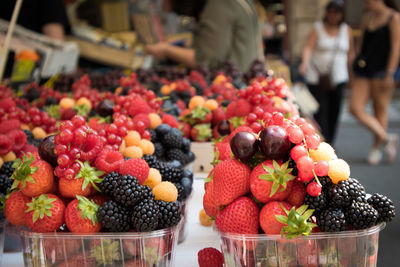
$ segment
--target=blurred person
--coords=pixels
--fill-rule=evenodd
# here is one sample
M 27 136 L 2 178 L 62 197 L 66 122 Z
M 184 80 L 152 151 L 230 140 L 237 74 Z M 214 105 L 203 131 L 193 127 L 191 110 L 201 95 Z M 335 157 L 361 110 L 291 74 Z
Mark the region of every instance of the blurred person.
M 353 65 L 355 76 L 350 95 L 350 111 L 374 136 L 374 141 L 372 149 L 367 158 L 368 162 L 373 165 L 378 164 L 383 157 L 382 148 L 386 154 L 388 162 L 393 162 L 396 156 L 399 137 L 398 135 L 387 133 L 388 121 L 388 110 L 395 86 L 394 80 L 399 63 L 400 43 L 400 17 L 393 2 L 388 0 L 364 0 L 366 10 L 361 23 L 361 29 L 362 33 L 360 45 L 358 48 L 358 54 Z M 374 114 L 371 114 L 366 111 L 366 105 L 372 97 Z
M 180 47 L 164 42 L 146 46 L 145 51 L 158 59 L 169 59 L 182 64 L 188 67 L 193 68 L 200 64 L 204 64 L 212 68 L 218 67 L 227 60 L 231 61 L 243 72 L 247 71 L 254 60 L 263 58 L 263 52 L 259 24 L 255 7 L 253 0 L 211 0 L 207 1 L 195 1 L 197 6 L 194 16 L 200 19 L 194 33 L 193 48 L 188 48 Z M 201 5 L 197 4 L 200 2 L 204 3 Z
M 65 32 L 69 30 L 69 24 L 64 4 L 62 0 L 24 0 L 21 7 L 19 15 L 17 20 L 17 24 L 28 29 L 45 35 L 55 39 L 64 40 L 65 36 Z M 0 18 L 10 21 L 15 6 L 16 0 L 0 0 Z
M 321 128 L 322 134 L 327 142 L 332 143 L 335 136 L 342 100 L 343 89 L 349 79 L 348 67 L 354 55 L 353 44 L 351 32 L 351 28 L 344 22 L 344 12 L 343 1 L 336 0 L 328 3 L 323 21 L 317 21 L 304 48 L 302 56 L 302 62 L 299 68 L 300 74 L 304 76 L 310 91 L 319 103 L 319 109 L 314 116 Z M 322 82 L 321 76 L 328 77 L 326 82 Z

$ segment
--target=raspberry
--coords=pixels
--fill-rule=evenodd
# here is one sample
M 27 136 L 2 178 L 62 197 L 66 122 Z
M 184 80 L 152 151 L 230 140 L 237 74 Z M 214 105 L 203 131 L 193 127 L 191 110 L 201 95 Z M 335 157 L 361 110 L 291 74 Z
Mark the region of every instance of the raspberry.
M 84 161 L 89 160 L 89 161 L 95 159 L 99 152 L 102 150 L 103 144 L 100 138 L 97 134 L 89 134 L 82 145 L 81 149 L 81 153 L 80 160 Z
M 222 267 L 224 262 L 224 258 L 221 252 L 218 250 L 214 248 L 210 247 L 202 249 L 198 253 L 198 262 L 200 267 Z
M 7 135 L 10 139 L 14 140 L 14 144 L 12 148 L 12 150 L 17 151 L 21 150 L 25 145 L 27 142 L 27 137 L 25 133 L 21 130 L 14 129 L 14 130 L 9 131 Z
M 38 151 L 37 147 L 36 147 L 33 145 L 29 144 L 25 144 L 19 152 L 18 154 L 18 158 L 22 158 L 23 154 L 28 154 L 29 152 L 33 154 L 37 153 Z
M 120 172 L 123 176 L 128 174 L 132 176 L 137 178 L 140 184 L 144 184 L 143 183 L 147 178 L 149 174 L 149 167 L 146 161 L 140 158 L 136 158 L 134 159 L 130 159 L 126 161 L 122 164 L 120 168 Z
M 162 122 L 163 124 L 167 124 L 172 127 L 175 128 L 179 128 L 179 124 L 175 117 L 169 114 L 164 114 L 162 117 Z
M 120 168 L 120 166 L 124 163 L 124 159 L 122 154 L 120 152 L 116 151 L 103 151 L 97 156 L 95 164 L 96 168 L 107 173 L 113 172 L 118 172 Z
M 152 191 L 155 197 L 154 199 L 157 200 L 161 200 L 169 202 L 173 202 L 177 200 L 178 196 L 178 191 L 176 187 L 173 183 L 169 182 L 162 182 L 160 183 L 154 187 Z
M 20 129 L 21 125 L 20 126 L 20 121 L 16 119 L 10 119 L 12 120 L 7 120 L 0 123 L 0 134 L 5 134 L 10 131 L 13 130 Z
M 6 154 L 12 149 L 13 145 L 13 140 L 9 140 L 11 139 L 6 136 L 7 135 L 0 134 L 0 155 L 4 155 Z
M 16 105 L 16 103 L 10 98 L 7 98 L 0 100 L 0 107 L 6 111 L 10 109 L 11 107 L 15 107 Z
M 145 124 L 145 128 L 149 128 L 150 126 L 150 120 L 148 114 L 142 113 L 135 115 L 132 121 L 135 125 L 137 121 L 141 121 Z
M 350 175 L 350 168 L 347 162 L 342 159 L 337 159 L 329 161 L 329 170 L 328 175 L 331 179 L 334 184 L 336 184 L 340 181 L 343 181 L 348 179 Z
M 324 160 L 329 162 L 331 160 L 335 158 L 335 151 L 329 144 L 325 142 L 321 142 L 318 147 L 317 149 L 310 149 L 309 152 L 310 157 L 312 158 L 314 162 L 316 162 L 320 160 Z

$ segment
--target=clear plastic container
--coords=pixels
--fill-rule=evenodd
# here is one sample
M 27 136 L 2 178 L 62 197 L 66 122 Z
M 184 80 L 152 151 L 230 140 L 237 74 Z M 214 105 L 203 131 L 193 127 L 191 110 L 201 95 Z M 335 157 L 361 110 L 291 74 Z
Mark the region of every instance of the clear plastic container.
M 1 218 L 0 221 L 0 266 L 2 262 L 3 250 L 4 246 L 5 232 L 6 222 L 4 218 Z
M 247 266 L 277 267 L 284 266 L 335 266 L 348 267 L 352 266 L 363 267 L 375 267 L 377 263 L 379 233 L 386 225 L 383 223 L 368 229 L 349 231 L 334 233 L 313 233 L 308 236 L 304 236 L 293 239 L 285 239 L 278 235 L 250 235 L 228 234 L 219 233 L 220 237 L 221 248 L 224 254 L 226 267 Z
M 180 202 L 180 205 L 182 217 L 181 224 L 178 226 L 180 227 L 179 232 L 178 244 L 180 244 L 185 241 L 186 238 L 188 234 L 188 225 L 187 221 L 188 215 L 188 203 L 193 194 L 192 192 L 184 201 Z
M 82 267 L 113 266 L 135 266 L 139 267 L 162 266 L 164 267 L 173 266 L 175 251 L 177 244 L 180 226 L 180 225 L 167 229 L 143 233 L 130 232 L 128 233 L 109 233 L 87 234 L 80 235 L 69 233 L 34 233 L 24 230 L 20 231 L 22 241 L 24 261 L 25 266 L 59 266 Z

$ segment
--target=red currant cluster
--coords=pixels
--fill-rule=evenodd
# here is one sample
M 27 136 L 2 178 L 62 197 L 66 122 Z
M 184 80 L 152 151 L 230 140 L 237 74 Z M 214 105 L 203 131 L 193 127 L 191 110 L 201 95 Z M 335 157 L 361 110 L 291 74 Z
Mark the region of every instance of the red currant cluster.
M 200 72 L 193 70 L 192 70 L 189 75 L 189 80 L 192 84 L 193 83 L 200 85 L 202 88 L 206 88 L 208 86 L 206 81 L 204 77 Z
M 272 96 L 277 96 L 281 98 L 288 97 L 290 94 L 287 85 L 285 81 L 281 79 L 271 78 L 265 78 L 264 77 L 260 80 L 253 81 L 251 85 L 248 86 L 244 89 L 238 90 L 238 97 L 248 100 L 251 104 L 256 105 L 270 105 Z
M 114 107 L 114 114 L 118 116 L 120 115 L 124 115 L 133 117 L 138 114 L 143 113 L 147 114 L 153 112 L 158 112 L 162 105 L 162 99 L 156 97 L 153 91 L 146 90 L 144 93 L 145 97 L 144 98 L 140 95 L 135 93 L 130 94 L 127 96 L 119 96 Z
M 86 125 L 86 121 L 84 117 L 80 115 L 76 115 L 71 120 L 67 120 L 60 123 L 60 131 L 54 138 L 55 147 L 54 148 L 54 152 L 57 156 L 57 163 L 58 165 L 55 169 L 55 175 L 60 178 L 74 179 L 76 174 L 79 173 L 81 166 L 77 161 L 78 160 L 83 162 L 86 161 L 93 162 L 99 153 L 103 148 L 103 141 L 96 131 L 95 131 Z
M 231 79 L 221 75 L 218 75 L 210 87 L 206 88 L 204 91 L 204 96 L 208 97 L 212 97 L 217 94 L 217 101 L 220 102 L 224 100 L 229 100 L 233 101 L 237 100 L 236 88 L 232 85 L 231 80 Z M 219 78 L 219 77 L 223 77 L 224 78 Z
M 91 101 L 93 107 L 96 107 L 100 102 L 102 99 L 102 97 L 100 93 L 97 89 L 91 89 L 90 84 L 91 86 L 91 82 L 89 76 L 85 74 L 76 82 L 72 85 L 73 93 L 73 98 L 76 100 L 82 97 L 85 97 Z

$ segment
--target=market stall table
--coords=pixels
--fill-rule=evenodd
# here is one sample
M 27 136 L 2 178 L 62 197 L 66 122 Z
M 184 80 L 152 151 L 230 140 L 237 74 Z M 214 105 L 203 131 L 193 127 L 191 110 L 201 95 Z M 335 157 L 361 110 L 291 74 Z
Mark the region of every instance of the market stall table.
M 214 247 L 219 248 L 219 242 L 217 233 L 210 227 L 205 227 L 200 224 L 199 219 L 199 212 L 202 208 L 204 189 L 204 185 L 203 178 L 207 175 L 202 173 L 200 174 L 195 174 L 195 179 L 193 185 L 193 194 L 189 200 L 188 207 L 188 221 L 187 219 L 188 234 L 184 242 L 178 245 L 175 256 L 175 262 L 174 266 L 197 266 L 197 254 L 200 249 L 207 247 Z M 23 261 L 22 252 L 17 253 L 4 253 L 1 266 L 14 267 L 20 267 L 24 266 Z

